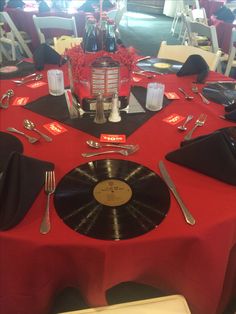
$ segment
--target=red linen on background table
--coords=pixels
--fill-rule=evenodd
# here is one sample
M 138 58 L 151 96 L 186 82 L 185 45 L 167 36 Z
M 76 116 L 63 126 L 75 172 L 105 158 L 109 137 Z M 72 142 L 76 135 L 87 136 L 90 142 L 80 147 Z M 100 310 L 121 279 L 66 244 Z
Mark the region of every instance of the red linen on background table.
M 209 19 L 221 6 L 223 6 L 226 2 L 226 0 L 217 0 L 219 1 L 211 0 L 200 0 L 199 2 L 201 7 L 205 8 L 206 14 Z
M 5 314 L 43 314 L 48 312 L 54 296 L 60 289 L 70 286 L 78 287 L 86 300 L 91 306 L 106 305 L 105 293 L 107 289 L 124 281 L 134 281 L 155 286 L 169 293 L 179 293 L 185 296 L 193 314 L 213 314 L 220 313 L 236 290 L 236 213 L 235 206 L 236 198 L 235 187 L 165 160 L 165 164 L 186 204 L 196 220 L 196 226 L 188 226 L 175 200 L 171 195 L 171 206 L 166 218 L 158 227 L 142 236 L 122 241 L 106 241 L 93 239 L 79 234 L 69 229 L 58 217 L 53 206 L 51 213 L 52 230 L 48 235 L 39 234 L 39 228 L 46 204 L 45 194 L 42 190 L 24 220 L 13 229 L 0 233 L 0 261 L 1 265 L 0 290 L 0 310 Z M 176 114 L 186 117 L 189 113 L 195 116 L 189 127 L 193 126 L 196 119 L 202 111 L 207 114 L 206 124 L 194 132 L 195 137 L 212 132 L 219 128 L 236 125 L 219 118 L 224 112 L 223 106 L 216 104 L 205 105 L 197 94 L 192 101 L 186 100 L 178 91 L 178 87 L 182 87 L 191 95 L 191 83 L 196 77 L 177 77 L 173 74 L 156 76 L 156 81 L 164 83 L 167 92 L 176 92 L 180 97 L 150 119 L 129 137 L 127 143 L 140 144 L 140 150 L 129 157 L 109 155 L 109 158 L 129 160 L 142 164 L 159 174 L 158 163 L 169 152 L 177 148 L 184 137 L 183 133 L 177 131 L 177 125 L 168 124 L 165 120 L 171 115 Z M 32 146 L 23 138 L 19 137 L 23 143 L 25 155 L 54 162 L 57 184 L 65 174 L 81 164 L 91 160 L 104 159 L 104 156 L 88 159 L 82 158 L 81 153 L 89 150 L 85 142 L 92 137 L 71 127 L 64 125 L 68 132 L 53 137 L 53 142 L 49 143 L 41 142 Z M 52 120 L 18 106 L 11 105 L 8 110 L 0 110 L 0 130 L 4 132 L 9 125 L 23 130 L 23 119 L 28 118 L 43 130 L 42 125 L 52 122 Z M 40 97 L 49 93 L 47 84 L 43 85 L 35 90 L 25 86 L 17 86 L 9 80 L 0 85 L 0 95 L 9 88 L 13 88 L 17 97 L 29 97 L 30 102 Z M 207 80 L 228 79 L 219 74 L 211 72 Z M 148 79 L 136 78 L 136 84 L 146 86 Z M 47 66 L 43 72 L 46 79 L 46 70 L 52 67 Z M 68 84 L 66 69 L 64 67 L 66 83 Z
M 235 28 L 236 25 L 232 23 L 228 23 L 221 20 L 218 20 L 213 14 L 210 18 L 209 23 L 210 25 L 214 25 L 216 29 L 217 36 L 219 47 L 224 53 L 229 54 L 231 46 L 231 41 L 232 29 Z

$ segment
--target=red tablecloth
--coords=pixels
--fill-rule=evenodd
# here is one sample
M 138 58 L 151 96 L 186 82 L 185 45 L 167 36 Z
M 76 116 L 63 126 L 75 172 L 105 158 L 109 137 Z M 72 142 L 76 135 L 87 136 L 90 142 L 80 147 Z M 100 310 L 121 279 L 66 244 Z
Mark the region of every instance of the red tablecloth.
M 42 16 L 48 16 L 48 15 L 52 16 L 69 17 L 74 16 L 75 18 L 77 28 L 78 36 L 78 37 L 82 37 L 84 32 L 85 26 L 85 13 L 81 11 L 75 12 L 77 13 L 55 12 L 40 13 L 37 11 L 27 11 L 16 9 L 8 8 L 4 9 L 6 10 L 14 22 L 17 28 L 21 31 L 23 31 L 27 32 L 32 41 L 31 45 L 33 50 L 40 44 L 39 40 L 33 20 L 33 15 Z M 64 31 L 63 34 L 69 34 L 69 33 Z
M 221 20 L 218 20 L 213 14 L 210 18 L 209 23 L 210 25 L 214 25 L 216 28 L 217 35 L 219 47 L 223 52 L 227 54 L 230 52 L 231 44 L 232 29 L 235 28 L 235 24 L 231 23 L 228 23 Z
M 219 1 L 211 0 L 200 0 L 199 3 L 200 1 L 200 6 L 204 8 L 205 8 L 206 14 L 209 19 L 221 6 L 225 4 L 226 0 L 217 0 Z
M 93 239 L 79 234 L 71 230 L 58 218 L 52 203 L 51 210 L 52 231 L 45 236 L 39 233 L 39 228 L 45 208 L 46 199 L 43 189 L 24 219 L 24 220 L 11 230 L 0 233 L 0 261 L 1 265 L 0 286 L 0 312 L 6 314 L 42 314 L 47 313 L 55 293 L 63 287 L 74 286 L 80 289 L 84 297 L 91 306 L 98 306 L 106 304 L 105 293 L 107 289 L 123 281 L 134 281 L 155 286 L 169 293 L 179 293 L 185 296 L 193 314 L 211 314 L 220 313 L 236 290 L 236 187 L 224 183 L 165 160 L 166 165 L 180 193 L 196 220 L 196 226 L 191 226 L 186 223 L 175 200 L 171 195 L 171 208 L 166 218 L 158 227 L 145 235 L 128 240 L 118 241 L 106 241 Z M 224 111 L 223 105 L 215 104 L 205 105 L 196 94 L 193 101 L 186 101 L 179 92 L 177 87 L 182 87 L 191 94 L 191 84 L 193 76 L 180 78 L 173 74 L 157 76 L 157 81 L 165 84 L 167 91 L 175 91 L 180 97 L 155 115 L 129 137 L 127 143 L 136 143 L 140 145 L 140 150 L 129 157 L 109 155 L 109 158 L 126 159 L 145 165 L 159 174 L 158 161 L 165 158 L 166 153 L 178 148 L 184 134 L 177 131 L 177 125 L 171 125 L 163 120 L 173 114 L 178 114 L 185 117 L 189 114 L 193 114 L 195 119 L 188 126 L 192 127 L 196 118 L 204 111 L 207 115 L 207 121 L 204 127 L 199 128 L 194 132 L 195 137 L 209 133 L 219 128 L 236 125 L 218 118 Z M 81 156 L 81 152 L 90 151 L 85 142 L 92 136 L 65 125 L 67 132 L 53 137 L 53 143 L 42 142 L 34 145 L 29 144 L 24 138 L 20 137 L 24 145 L 24 155 L 54 162 L 57 182 L 68 172 L 77 166 L 90 160 L 104 159 L 104 156 L 86 159 Z M 9 109 L 0 111 L 0 129 L 4 132 L 9 125 L 23 130 L 22 123 L 23 119 L 28 118 L 35 122 L 39 129 L 43 130 L 42 125 L 52 122 L 50 119 L 27 110 L 20 106 L 11 105 Z M 17 87 L 10 81 L 0 82 L 0 94 L 13 87 L 17 97 L 29 97 L 29 102 L 49 92 L 46 84 L 34 90 L 26 86 Z M 208 79 L 222 79 L 221 74 L 211 73 Z M 147 81 L 135 83 L 145 85 Z

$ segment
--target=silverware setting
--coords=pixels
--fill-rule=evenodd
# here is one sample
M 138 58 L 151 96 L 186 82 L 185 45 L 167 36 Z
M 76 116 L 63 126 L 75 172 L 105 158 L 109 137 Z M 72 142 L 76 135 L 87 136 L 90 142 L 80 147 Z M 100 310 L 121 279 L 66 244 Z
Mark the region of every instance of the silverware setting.
M 203 102 L 203 103 L 208 104 L 210 104 L 210 101 L 204 96 L 203 96 L 201 92 L 200 93 L 198 87 L 195 83 L 194 85 L 193 83 L 192 88 L 193 93 L 198 94 L 201 98 Z
M 187 129 L 186 124 L 187 126 L 187 123 L 193 119 L 193 116 L 192 115 L 188 115 L 184 123 L 182 123 L 184 124 L 177 127 L 178 129 L 178 130 L 182 131 L 186 131 Z
M 201 114 L 200 115 L 196 121 L 194 126 L 188 133 L 184 138 L 184 140 L 190 140 L 192 136 L 193 133 L 197 127 L 200 127 L 204 125 L 207 118 L 207 115 L 203 113 Z
M 31 121 L 27 119 L 26 118 L 23 122 L 23 125 L 26 129 L 35 131 L 37 133 L 42 137 L 48 142 L 51 142 L 52 140 L 52 138 L 43 133 L 37 129 L 36 130 L 35 124 Z
M 134 147 L 120 150 L 110 150 L 98 152 L 94 152 L 82 153 L 81 155 L 84 157 L 91 157 L 104 154 L 120 154 L 125 156 L 129 156 L 129 155 L 134 153 L 139 149 L 139 145 L 134 145 Z
M 181 209 L 184 216 L 186 222 L 191 225 L 195 225 L 196 222 L 194 218 L 185 205 L 181 197 L 176 188 L 174 183 L 169 174 L 162 160 L 159 163 L 159 168 L 162 176 L 167 185 L 173 194 L 179 205 Z
M 20 131 L 15 128 L 11 127 L 8 127 L 7 130 L 8 131 L 19 134 L 27 138 L 29 143 L 33 144 L 39 141 L 39 139 L 37 138 L 32 137 L 28 135 L 23 132 Z
M 184 90 L 184 89 L 179 87 L 178 90 L 184 95 L 186 100 L 190 100 L 194 99 L 194 97 L 187 94 Z
M 133 145 L 129 144 L 131 145 L 122 144 L 106 143 L 102 144 L 98 142 L 91 140 L 87 140 L 86 142 L 88 145 L 89 146 L 93 148 L 99 149 L 105 147 L 114 147 L 127 149 L 131 149 L 136 147 L 138 145 Z
M 0 100 L 0 108 L 5 109 L 7 109 L 9 106 L 9 101 L 12 96 L 14 96 L 14 91 L 11 89 L 7 90 L 7 92 L 5 94 L 4 93 Z
M 23 78 L 25 79 L 16 80 L 12 80 L 12 82 L 16 83 L 18 85 L 22 85 L 32 81 L 37 81 L 42 79 L 43 77 L 43 75 L 41 73 L 37 74 L 35 73 L 31 75 L 31 78 L 30 76 Z
M 40 233 L 45 234 L 46 234 L 50 231 L 51 227 L 50 216 L 50 197 L 55 191 L 56 186 L 55 181 L 55 172 L 53 171 L 46 171 L 45 176 L 45 194 L 47 195 L 47 199 L 45 212 L 40 226 Z

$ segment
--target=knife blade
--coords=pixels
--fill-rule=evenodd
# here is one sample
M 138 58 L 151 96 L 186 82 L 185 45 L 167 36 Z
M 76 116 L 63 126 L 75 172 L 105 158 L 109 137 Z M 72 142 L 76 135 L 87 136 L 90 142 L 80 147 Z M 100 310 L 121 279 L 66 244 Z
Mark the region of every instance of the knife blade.
M 162 160 L 160 161 L 159 162 L 159 168 L 162 176 L 165 182 L 173 194 L 177 201 L 181 209 L 187 223 L 191 225 L 193 225 L 197 222 L 195 220 L 183 202 L 181 197 L 178 192 L 173 181 L 170 176 Z
M 227 80 L 223 81 L 206 81 L 205 84 L 221 84 L 225 83 L 230 84 L 236 84 L 236 80 Z

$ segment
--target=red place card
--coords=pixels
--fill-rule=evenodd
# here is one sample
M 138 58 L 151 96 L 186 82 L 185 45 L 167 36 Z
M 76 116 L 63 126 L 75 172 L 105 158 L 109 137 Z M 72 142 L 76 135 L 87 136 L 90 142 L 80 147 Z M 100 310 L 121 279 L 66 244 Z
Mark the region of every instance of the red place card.
M 126 135 L 120 134 L 122 135 L 112 134 L 101 134 L 100 136 L 100 140 L 101 142 L 114 143 L 126 143 Z
M 43 127 L 47 129 L 50 133 L 54 135 L 58 135 L 63 133 L 67 131 L 67 129 L 65 128 L 57 122 L 53 122 L 48 124 L 43 125 Z
M 184 117 L 179 115 L 174 113 L 175 114 L 172 114 L 169 116 L 163 119 L 163 121 L 168 123 L 172 125 L 176 125 L 177 124 L 186 118 Z
M 29 97 L 16 97 L 13 102 L 12 105 L 15 106 L 22 106 L 26 104 L 27 104 L 27 103 L 29 99 Z
M 171 100 L 176 99 L 180 99 L 180 97 L 174 92 L 166 92 L 164 93 L 165 95 L 168 99 L 173 99 Z

